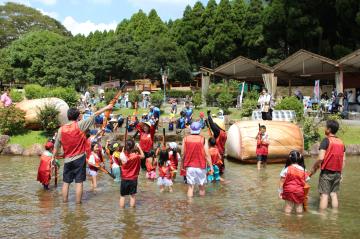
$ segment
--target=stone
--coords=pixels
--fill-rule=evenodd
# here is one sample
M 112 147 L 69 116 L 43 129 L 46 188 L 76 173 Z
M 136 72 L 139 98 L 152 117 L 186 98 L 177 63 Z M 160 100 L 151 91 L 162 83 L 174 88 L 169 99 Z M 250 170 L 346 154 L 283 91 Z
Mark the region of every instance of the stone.
M 35 144 L 33 145 L 29 148 L 24 150 L 24 151 L 22 155 L 25 156 L 39 156 L 43 153 L 44 149 L 43 145 L 39 144 Z
M 2 152 L 5 147 L 8 143 L 10 139 L 10 136 L 6 135 L 0 135 L 0 153 Z
M 9 155 L 22 155 L 24 151 L 24 148 L 19 144 L 10 144 L 8 145 L 3 149 L 2 154 Z

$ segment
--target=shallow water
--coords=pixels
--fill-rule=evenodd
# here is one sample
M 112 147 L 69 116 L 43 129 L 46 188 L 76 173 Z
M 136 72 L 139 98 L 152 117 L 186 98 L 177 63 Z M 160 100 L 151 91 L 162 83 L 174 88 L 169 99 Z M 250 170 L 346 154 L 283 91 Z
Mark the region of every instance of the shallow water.
M 191 203 L 186 199 L 186 188 L 180 181 L 175 184 L 174 193 L 159 193 L 156 183 L 148 182 L 142 174 L 139 181 L 137 208 L 121 210 L 118 208 L 119 186 L 111 181 L 110 177 L 100 173 L 98 193 L 90 192 L 90 181 L 86 181 L 83 205 L 77 206 L 74 202 L 74 187 L 71 188 L 70 202 L 65 204 L 61 202 L 61 184 L 57 189 L 52 188 L 50 192 L 45 192 L 36 180 L 39 158 L 11 157 L 0 156 L 0 209 L 1 221 L 0 238 L 195 238 L 331 238 L 359 238 L 360 183 L 360 157 L 348 158 L 340 194 L 340 209 L 338 213 L 329 211 L 322 215 L 317 213 L 318 202 L 319 198 L 316 189 L 318 175 L 311 180 L 310 211 L 302 217 L 287 216 L 282 213 L 283 201 L 278 199 L 277 189 L 278 185 L 278 176 L 282 165 L 269 165 L 265 171 L 257 172 L 255 165 L 243 165 L 233 162 L 227 162 L 226 179 L 232 181 L 224 185 L 215 184 L 207 187 L 207 196 L 203 198 L 195 197 Z M 306 160 L 309 167 L 312 163 L 312 159 Z

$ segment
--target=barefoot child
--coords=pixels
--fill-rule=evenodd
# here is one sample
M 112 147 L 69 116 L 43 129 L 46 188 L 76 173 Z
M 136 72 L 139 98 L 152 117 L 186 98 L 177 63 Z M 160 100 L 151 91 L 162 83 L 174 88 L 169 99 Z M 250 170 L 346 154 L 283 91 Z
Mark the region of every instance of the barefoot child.
M 284 168 L 280 174 L 279 193 L 279 197 L 285 200 L 285 206 L 284 210 L 286 214 L 290 214 L 295 206 L 296 213 L 301 214 L 303 211 L 303 205 L 306 197 L 304 189 L 306 185 L 306 181 L 310 179 L 305 169 L 304 160 L 303 156 L 297 151 L 291 151 L 288 158 Z
M 119 183 L 120 181 L 120 174 L 121 176 L 120 169 L 120 147 L 118 143 L 114 143 L 112 146 L 113 152 L 110 158 L 111 158 L 111 169 L 112 173 L 115 177 L 114 181 Z
M 223 181 L 225 180 L 220 177 L 220 168 L 222 164 L 221 156 L 217 147 L 216 146 L 216 140 L 214 137 L 210 137 L 208 141 L 209 149 L 209 153 L 212 161 L 213 167 L 213 174 L 208 174 L 208 178 L 207 176 L 209 182 L 218 181 Z M 210 171 L 210 167 L 208 167 L 207 170 Z
M 154 152 L 152 150 L 148 158 L 146 160 L 146 178 L 152 181 L 154 181 L 156 178 L 156 174 L 157 162 L 155 158 Z
M 141 162 L 145 157 L 144 153 L 139 145 L 135 144 L 133 140 L 126 140 L 125 147 L 123 151 L 120 155 L 120 159 L 122 164 L 121 171 L 121 176 L 120 197 L 119 204 L 120 208 L 125 208 L 125 196 L 130 195 L 130 207 L 135 207 L 136 199 L 137 187 L 138 177 L 141 165 Z M 139 151 L 140 153 L 135 152 Z
M 159 154 L 159 161 L 158 165 L 159 171 L 159 175 L 157 184 L 158 184 L 160 188 L 160 192 L 163 192 L 167 186 L 169 188 L 169 192 L 171 192 L 173 191 L 172 187 L 173 183 L 171 179 L 171 173 L 172 169 L 171 164 L 169 160 L 169 155 L 167 151 L 165 150 L 161 150 Z
M 97 186 L 97 176 L 98 166 L 99 166 L 101 162 L 101 158 L 99 156 L 99 152 L 101 152 L 101 149 L 98 143 L 94 142 L 91 145 L 91 153 L 88 159 L 89 170 L 89 174 L 91 177 L 92 187 L 92 191 L 95 191 Z
M 261 125 L 260 127 L 259 125 L 259 130 L 256 140 L 257 138 L 257 146 L 256 150 L 257 160 L 257 169 L 260 170 L 262 166 L 263 167 L 266 167 L 267 158 L 268 154 L 269 140 L 268 135 L 266 132 L 266 127 L 265 125 Z
M 39 181 L 43 186 L 45 190 L 49 190 L 49 185 L 51 178 L 51 161 L 53 156 L 52 152 L 54 147 L 54 144 L 50 141 L 45 144 L 45 150 L 42 154 L 40 158 L 41 159 L 40 164 L 38 170 L 37 181 Z
M 181 156 L 180 155 L 177 151 L 177 143 L 173 142 L 170 142 L 169 145 L 169 160 L 172 168 L 171 175 L 172 180 L 175 180 L 178 168 L 179 161 L 181 160 Z

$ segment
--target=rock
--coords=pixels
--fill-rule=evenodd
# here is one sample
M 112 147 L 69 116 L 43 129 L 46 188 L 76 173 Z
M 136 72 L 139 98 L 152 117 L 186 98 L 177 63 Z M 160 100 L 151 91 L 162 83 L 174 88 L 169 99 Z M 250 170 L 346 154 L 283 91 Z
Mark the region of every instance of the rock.
M 347 145 L 346 148 L 346 154 L 353 155 L 359 155 L 360 153 L 360 145 Z
M 320 143 L 316 143 L 312 145 L 309 151 L 310 151 L 310 155 L 318 155 L 319 153 L 319 151 Z
M 7 135 L 1 135 L 0 138 L 0 153 L 1 153 L 9 141 L 10 137 Z
M 29 148 L 24 150 L 22 155 L 25 156 L 40 156 L 44 150 L 44 149 L 43 145 L 39 144 L 35 144 L 33 145 Z
M 8 145 L 3 149 L 2 154 L 9 155 L 22 155 L 23 151 L 24 153 L 24 148 L 19 144 L 12 144 Z

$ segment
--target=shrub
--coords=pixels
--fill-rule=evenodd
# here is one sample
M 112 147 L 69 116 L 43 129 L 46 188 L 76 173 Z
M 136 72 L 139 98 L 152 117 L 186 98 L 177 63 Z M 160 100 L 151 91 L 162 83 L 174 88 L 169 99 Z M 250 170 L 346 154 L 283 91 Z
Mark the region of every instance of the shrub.
M 38 109 L 37 116 L 37 118 L 41 125 L 42 129 L 46 131 L 49 135 L 52 135 L 57 129 L 60 125 L 60 122 L 58 118 L 60 112 L 56 107 L 56 106 L 49 104 L 45 105 L 44 106 L 44 107 Z
M 108 89 L 107 91 L 106 89 L 105 96 L 105 101 L 108 105 L 112 99 L 116 96 L 117 92 L 117 90 L 115 89 Z
M 16 89 L 11 89 L 10 94 L 10 98 L 11 98 L 13 102 L 18 102 L 22 101 L 24 97 L 23 98 L 23 93 L 19 91 Z
M 139 91 L 131 91 L 129 94 L 129 103 L 130 101 L 134 109 L 135 105 L 135 102 L 138 102 L 142 100 L 141 95 Z
M 318 124 L 316 124 L 314 118 L 312 118 L 306 117 L 303 122 L 303 128 L 304 146 L 305 150 L 309 150 L 312 145 L 320 139 L 320 136 Z
M 279 102 L 275 107 L 276 110 L 294 110 L 296 114 L 296 118 L 299 123 L 304 117 L 304 107 L 302 103 L 294 96 L 290 96 L 292 97 L 286 97 Z
M 164 98 L 163 93 L 162 95 L 162 91 L 158 91 L 152 94 L 151 95 L 151 103 L 156 106 L 160 108 L 163 102 Z
M 30 99 L 35 99 L 44 98 L 48 96 L 48 94 L 46 93 L 50 92 L 43 87 L 39 85 L 35 84 L 29 84 L 24 87 L 25 91 L 25 95 L 27 99 L 32 100 Z
M 170 91 L 166 91 L 166 96 L 170 98 L 186 98 L 187 94 L 189 96 L 191 96 L 193 95 L 192 91 L 186 91 L 172 90 L 168 90 Z
M 245 98 L 242 104 L 242 106 L 240 112 L 240 116 L 243 117 L 248 117 L 252 116 L 252 112 L 257 108 L 257 98 L 256 100 L 249 97 Z
M 250 91 L 249 91 L 244 94 L 245 98 L 252 99 L 252 100 L 256 100 L 256 101 L 258 100 L 260 95 L 258 91 L 254 90 Z
M 75 107 L 78 103 L 79 99 L 79 95 L 76 91 L 76 90 L 70 87 L 67 88 L 57 87 L 49 91 L 48 97 L 56 97 L 61 99 L 65 101 L 69 106 L 70 107 Z
M 197 92 L 193 95 L 192 102 L 196 109 L 197 108 L 202 104 L 202 94 L 199 92 Z
M 233 106 L 234 98 L 232 94 L 227 92 L 227 89 L 224 90 L 224 91 L 220 93 L 217 99 L 219 106 L 222 110 L 223 108 L 224 114 L 228 114 L 229 112 L 229 107 Z
M 11 135 L 15 135 L 23 132 L 25 128 L 25 112 L 12 106 L 11 107 L 7 107 L 3 108 L 0 109 L 0 119 L 1 117 L 0 124 L 0 130 L 2 134 Z

